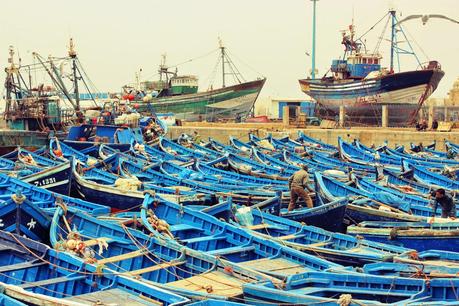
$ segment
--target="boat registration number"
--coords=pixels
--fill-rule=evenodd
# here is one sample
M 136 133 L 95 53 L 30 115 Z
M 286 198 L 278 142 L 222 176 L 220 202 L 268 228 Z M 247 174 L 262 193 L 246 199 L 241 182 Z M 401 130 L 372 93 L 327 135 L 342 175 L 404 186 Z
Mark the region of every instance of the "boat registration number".
M 41 180 L 36 181 L 34 182 L 35 186 L 42 187 L 40 186 L 45 186 L 51 184 L 56 183 L 56 178 L 51 177 L 53 178 L 48 178 Z

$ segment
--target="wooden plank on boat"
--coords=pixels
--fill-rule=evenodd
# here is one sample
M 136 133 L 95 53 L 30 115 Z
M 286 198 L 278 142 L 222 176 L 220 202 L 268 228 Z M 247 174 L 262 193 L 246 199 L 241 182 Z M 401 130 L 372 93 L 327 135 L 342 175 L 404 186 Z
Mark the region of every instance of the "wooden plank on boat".
M 141 256 L 147 252 L 149 252 L 145 249 L 140 249 L 135 251 L 119 255 L 111 257 L 98 260 L 97 264 L 103 264 L 116 262 L 127 259 L 136 257 Z
M 276 273 L 290 275 L 311 271 L 302 265 L 288 260 L 283 258 L 276 258 L 272 259 L 268 258 L 263 258 L 261 259 L 255 260 L 239 263 L 239 265 L 259 271 L 263 271 Z
M 284 240 L 288 240 L 296 238 L 298 236 L 295 234 L 291 234 L 289 235 L 281 236 L 277 237 L 277 239 Z
M 24 289 L 36 287 L 41 287 L 46 286 L 52 284 L 60 283 L 69 281 L 73 281 L 80 280 L 85 278 L 85 276 L 70 277 L 68 276 L 61 276 L 63 277 L 52 278 L 34 282 L 29 282 L 19 285 L 18 286 Z
M 1 266 L 0 269 L 0 273 L 10 271 L 20 270 L 28 268 L 42 266 L 42 265 L 46 265 L 48 264 L 42 261 L 36 262 L 38 261 L 30 261 L 28 262 L 21 262 L 16 264 Z
M 230 297 L 240 296 L 243 293 L 242 288 L 243 281 L 232 277 L 228 277 L 228 275 L 221 271 L 212 271 L 214 272 L 205 273 L 177 281 L 168 283 L 168 286 L 175 288 L 180 288 L 192 291 L 213 294 L 221 296 Z
M 185 261 L 172 261 L 170 262 L 162 263 L 152 266 L 136 270 L 125 272 L 121 274 L 133 276 L 151 272 L 162 269 L 180 265 L 185 263 Z
M 272 227 L 273 225 L 266 223 L 261 223 L 259 224 L 247 226 L 245 227 L 248 229 L 253 230 L 266 229 Z
M 156 305 L 164 305 L 161 302 L 149 299 L 143 300 L 142 296 L 137 296 L 116 288 L 117 289 L 112 289 L 79 295 L 66 298 L 64 299 L 85 304 L 89 301 L 100 301 L 104 305 L 131 305 L 136 306 L 151 305 L 152 303 Z

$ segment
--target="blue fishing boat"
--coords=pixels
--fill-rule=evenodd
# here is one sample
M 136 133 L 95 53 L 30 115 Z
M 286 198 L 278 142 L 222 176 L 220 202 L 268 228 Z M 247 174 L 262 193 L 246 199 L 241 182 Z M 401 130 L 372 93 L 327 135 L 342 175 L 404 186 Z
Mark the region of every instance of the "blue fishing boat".
M 386 145 L 383 149 L 384 152 L 390 156 L 401 157 L 399 158 L 405 159 L 411 161 L 416 161 L 421 164 L 441 164 L 451 166 L 455 166 L 459 165 L 459 161 L 452 159 L 447 159 L 446 156 L 441 158 L 417 154 L 410 154 L 406 152 L 400 152 L 396 150 L 388 148 Z
M 338 269 L 340 266 L 314 256 L 308 255 L 259 236 L 254 236 L 249 232 L 226 223 L 204 213 L 147 195 L 143 204 L 141 212 L 143 224 L 156 236 L 160 236 L 166 239 L 173 239 L 191 249 L 216 256 L 221 256 L 244 267 L 277 277 L 283 278 L 296 273 L 311 271 L 325 270 L 334 268 Z M 170 230 L 166 230 L 160 225 L 165 222 L 169 225 Z M 231 205 L 231 202 L 227 202 L 222 205 Z
M 173 162 L 166 161 L 161 163 L 160 169 L 163 173 L 182 179 L 191 179 L 196 181 L 200 181 L 204 183 L 211 184 L 222 184 L 226 185 L 229 191 L 233 190 L 250 189 L 268 189 L 264 186 L 259 184 L 245 182 L 241 182 L 236 180 L 218 176 L 210 175 L 204 175 L 201 173 L 190 168 L 196 163 L 193 162 L 186 164 L 179 165 Z
M 430 224 L 426 222 L 363 222 L 356 226 L 351 226 L 347 228 L 348 233 L 354 235 L 359 235 L 369 240 L 401 246 L 419 251 L 431 250 L 457 251 L 459 247 L 459 223 L 455 222 L 449 222 L 445 223 L 441 222 Z
M 393 263 L 385 262 L 383 263 L 376 263 L 368 264 L 364 266 L 362 271 L 366 274 L 388 276 L 404 277 L 417 278 L 458 278 L 459 269 L 458 267 L 454 267 L 435 265 L 436 266 L 425 264 L 422 262 L 406 264 L 408 263 Z
M 348 203 L 345 218 L 349 224 L 357 224 L 364 221 L 422 221 L 426 218 L 419 216 L 414 216 L 392 206 L 380 202 L 381 198 L 373 199 L 374 195 L 360 190 L 331 178 L 324 176 L 319 173 L 315 173 L 316 193 L 316 197 L 321 197 L 327 201 L 333 201 L 340 197 L 348 196 L 352 200 Z M 394 201 L 393 205 L 401 204 Z
M 70 208 L 65 211 L 59 207 L 55 213 L 50 233 L 51 241 L 54 248 L 68 252 L 69 240 L 76 240 L 77 244 L 89 250 L 78 255 L 93 263 L 92 267 L 102 273 L 110 275 L 123 275 L 137 279 L 146 285 L 158 286 L 185 296 L 195 299 L 211 298 L 240 300 L 242 296 L 242 287 L 243 283 L 266 280 L 279 281 L 265 274 L 246 268 L 227 260 L 224 256 L 215 256 L 190 249 L 168 239 L 160 239 L 133 229 L 113 223 L 96 219 Z M 243 248 L 228 250 L 227 254 L 236 257 L 238 253 L 241 258 L 250 258 L 251 251 Z M 99 251 L 93 250 L 99 246 Z M 176 227 L 185 227 L 180 224 Z
M 19 190 L 29 200 L 33 201 L 34 205 L 46 211 L 52 211 L 56 208 L 56 203 L 64 203 L 70 207 L 74 207 L 83 211 L 88 214 L 97 215 L 106 214 L 110 212 L 109 207 L 77 199 L 64 195 L 57 194 L 14 178 L 0 173 L 0 198 L 8 199 Z
M 410 305 L 415 302 L 422 306 L 426 302 L 444 303 L 457 301 L 456 289 L 459 284 L 459 279 L 433 279 L 428 282 L 422 279 L 368 275 L 369 274 L 348 274 L 324 272 L 312 272 L 292 276 L 286 279 L 284 286 L 280 288 L 276 285 L 269 282 L 250 284 L 244 284 L 244 296 L 247 302 L 259 305 L 335 305 Z
M 0 259 L 2 263 L 0 278 L 0 285 L 6 294 L 29 304 L 44 305 L 75 305 L 75 303 L 86 303 L 90 301 L 97 301 L 104 304 L 117 303 L 135 305 L 149 305 L 153 304 L 170 305 L 184 305 L 190 301 L 181 296 L 159 288 L 122 275 L 122 273 L 102 273 L 96 266 L 85 263 L 82 259 L 68 253 L 57 251 L 35 241 L 16 235 L 0 232 Z
M 226 158 L 222 158 L 217 160 L 207 163 L 196 160 L 194 166 L 196 170 L 205 175 L 212 175 L 224 177 L 229 179 L 233 179 L 242 182 L 246 182 L 250 184 L 257 184 L 267 186 L 272 185 L 276 186 L 279 185 L 286 185 L 286 181 L 284 179 L 278 180 L 256 177 L 257 176 L 246 175 L 222 169 L 214 166 L 217 164 L 224 163 L 228 160 Z
M 337 152 L 338 150 L 339 149 L 335 146 L 324 142 L 318 139 L 307 136 L 304 132 L 300 131 L 298 131 L 298 135 L 297 142 L 298 142 L 309 148 L 328 151 L 333 152 Z
M 278 167 L 281 171 L 285 171 L 286 170 L 294 172 L 298 171 L 301 168 L 299 167 L 280 160 L 283 156 L 281 153 L 280 156 L 271 156 L 263 153 L 258 150 L 257 148 L 253 147 L 252 150 L 252 158 L 268 166 Z
M 439 216 L 441 215 L 441 210 L 439 207 L 435 213 L 430 205 L 434 202 L 429 199 L 406 193 L 387 187 L 364 178 L 358 179 L 354 177 L 353 181 L 354 181 L 359 189 L 374 195 L 374 196 L 370 198 L 376 199 L 375 194 L 381 201 L 385 200 L 384 203 L 391 205 L 391 202 L 397 204 L 402 203 L 398 208 L 416 216 L 429 217 L 434 215 Z
M 51 219 L 42 209 L 39 205 L 35 205 L 34 201 L 23 194 L 21 189 L 17 189 L 16 192 L 2 196 L 2 199 L 0 203 L 0 229 L 9 232 L 28 237 L 36 241 L 48 242 L 48 235 Z
M 270 166 L 263 164 L 259 163 L 248 158 L 230 153 L 227 156 L 229 165 L 236 171 L 243 173 L 261 177 L 278 179 L 281 178 L 285 178 L 286 181 L 294 172 L 293 170 Z
M 311 226 L 285 218 L 266 213 L 255 207 L 250 209 L 233 207 L 230 222 L 242 227 L 256 235 L 277 241 L 281 244 L 328 260 L 334 262 L 348 266 L 360 266 L 366 263 L 382 261 L 390 261 L 395 256 L 402 255 L 411 251 L 408 249 L 377 243 L 363 239 L 359 239 L 349 235 L 327 231 L 315 226 Z M 209 208 L 205 208 L 206 213 L 212 213 Z M 316 219 L 323 219 L 328 218 L 328 216 L 324 216 Z M 251 220 L 248 224 L 244 221 Z M 216 213 L 220 212 L 215 208 Z
M 253 145 L 251 144 L 246 143 L 232 136 L 230 136 L 229 139 L 229 144 L 234 148 L 239 151 L 246 152 L 250 152 L 252 148 Z
M 348 160 L 357 163 L 365 164 L 375 166 L 380 165 L 384 165 L 385 168 L 394 171 L 398 171 L 402 166 L 403 162 L 405 159 L 399 156 L 395 156 L 386 154 L 384 152 L 380 152 L 376 150 L 366 150 L 350 144 L 346 142 L 340 138 L 338 139 L 340 156 L 343 160 Z M 410 159 L 409 158 L 409 162 L 416 165 L 420 165 L 425 166 L 431 168 L 442 168 L 446 165 L 443 161 L 439 162 L 434 162 L 422 160 Z
M 220 157 L 220 154 L 217 153 L 210 150 L 206 151 L 199 151 L 192 147 L 186 147 L 179 144 L 171 140 L 164 137 L 160 137 L 159 144 L 159 148 L 164 152 L 174 155 L 179 155 L 186 158 L 191 159 L 197 159 L 210 160 L 215 159 Z
M 415 180 L 423 184 L 430 185 L 435 187 L 442 188 L 452 191 L 455 190 L 459 190 L 459 183 L 457 180 L 449 178 L 443 175 L 436 173 L 430 171 L 424 167 L 416 165 L 414 165 L 408 161 L 404 161 L 403 165 L 406 170 L 413 170 L 413 175 Z
M 295 153 L 293 153 L 287 150 L 283 150 L 283 160 L 288 163 L 295 165 L 299 167 L 303 165 L 307 165 L 311 170 L 312 171 L 317 171 L 336 170 L 337 168 L 335 165 L 327 163 L 320 163 L 308 158 L 304 158 Z M 339 168 L 340 172 L 343 168 Z
M 212 138 L 209 138 L 209 144 L 212 149 L 220 153 L 225 153 L 242 154 L 246 154 L 249 153 L 245 151 L 243 152 L 230 145 L 226 145 Z
M 92 125 L 84 124 L 79 126 L 74 126 L 69 129 L 68 136 L 63 142 L 71 147 L 81 151 L 81 150 L 86 149 L 99 143 L 105 143 L 121 151 L 125 151 L 129 150 L 133 142 L 139 143 L 143 143 L 142 133 L 140 128 L 131 128 L 119 126 L 105 125 Z
M 3 293 L 1 294 L 0 295 L 0 306 L 25 306 L 27 305 L 23 303 Z M 3 291 L 5 291 L 4 288 Z

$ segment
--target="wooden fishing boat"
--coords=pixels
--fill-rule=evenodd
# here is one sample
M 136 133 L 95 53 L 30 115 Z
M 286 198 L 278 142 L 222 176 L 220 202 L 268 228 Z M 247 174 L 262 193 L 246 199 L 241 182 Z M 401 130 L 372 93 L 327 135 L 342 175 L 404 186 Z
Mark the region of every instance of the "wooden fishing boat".
M 229 165 L 235 170 L 242 173 L 247 174 L 259 176 L 269 178 L 275 178 L 282 177 L 286 179 L 295 172 L 289 169 L 284 169 L 276 167 L 270 166 L 256 162 L 248 158 L 243 157 L 229 153 L 227 157 Z
M 146 285 L 158 286 L 194 299 L 210 298 L 239 300 L 242 296 L 242 284 L 249 282 L 266 280 L 279 281 L 269 276 L 228 261 L 224 256 L 215 256 L 190 249 L 168 239 L 159 239 L 153 236 L 146 235 L 139 231 L 110 222 L 106 222 L 89 216 L 70 208 L 65 211 L 59 207 L 55 213 L 50 233 L 51 241 L 54 248 L 68 251 L 69 240 L 76 240 L 77 244 L 90 249 L 82 253 L 77 250 L 81 256 L 86 257 L 85 260 L 93 263 L 92 267 L 105 274 L 119 274 L 137 279 Z M 249 249 L 235 248 L 225 252 L 234 256 L 239 253 L 241 258 L 252 253 Z M 99 251 L 89 251 L 99 246 Z M 185 227 L 180 223 L 178 227 Z
M 404 277 L 429 279 L 434 278 L 457 278 L 459 271 L 458 267 L 451 267 L 447 265 L 443 266 L 439 264 L 440 265 L 431 265 L 427 263 L 422 262 L 412 263 L 393 263 L 385 262 L 383 263 L 376 263 L 368 264 L 364 266 L 362 271 L 366 274 L 388 276 Z
M 230 136 L 229 139 L 229 144 L 234 148 L 239 151 L 244 152 L 250 152 L 252 148 L 252 144 L 249 144 L 242 141 L 232 136 Z
M 139 143 L 143 143 L 142 133 L 140 128 L 133 128 L 110 125 L 94 125 L 83 124 L 83 125 L 70 127 L 67 138 L 62 142 L 80 151 L 100 143 L 105 143 L 123 152 L 129 150 L 133 142 Z
M 310 273 L 298 274 L 287 279 L 283 287 L 279 288 L 275 285 L 269 282 L 244 285 L 244 296 L 247 302 L 259 305 L 270 305 L 274 304 L 281 305 L 354 305 L 410 305 L 415 302 L 422 306 L 426 302 L 457 302 L 456 288 L 459 284 L 459 279 L 433 279 L 428 281 L 421 279 L 369 275 L 365 274 L 350 273 L 346 274 L 325 272 L 312 272 Z
M 1 294 L 0 295 L 0 306 L 25 306 L 27 305 L 23 303 L 3 293 Z
M 411 215 L 401 210 L 381 202 L 377 199 L 372 199 L 373 195 L 355 188 L 333 179 L 327 177 L 315 172 L 316 196 L 331 201 L 335 200 L 340 197 L 346 196 L 353 197 L 351 202 L 348 203 L 345 217 L 349 223 L 357 224 L 364 221 L 421 221 L 426 219 L 424 217 Z
M 184 178 L 179 178 L 155 171 L 149 166 L 143 167 L 136 163 L 129 161 L 122 161 L 119 168 L 121 172 L 126 172 L 134 176 L 143 182 L 144 189 L 156 190 L 156 186 L 172 186 L 173 190 L 182 189 L 210 195 L 225 196 L 232 196 L 235 202 L 248 204 L 263 201 L 274 196 L 275 195 L 275 191 L 261 189 L 252 189 L 249 185 L 239 187 L 221 183 L 217 184 Z
M 415 180 L 423 184 L 430 185 L 440 188 L 444 188 L 452 191 L 459 190 L 459 182 L 438 173 L 431 172 L 426 168 L 421 166 L 415 165 L 405 160 L 403 163 L 405 170 L 413 170 L 413 175 Z
M 23 301 L 28 304 L 45 305 L 81 305 L 86 304 L 90 301 L 97 301 L 104 304 L 115 303 L 134 305 L 149 305 L 153 304 L 170 305 L 185 305 L 189 300 L 176 294 L 139 281 L 119 273 L 102 273 L 96 266 L 85 263 L 82 259 L 68 253 L 57 251 L 35 241 L 12 234 L 0 232 L 0 259 L 2 263 L 0 278 L 0 285 L 7 295 Z
M 344 171 L 345 169 L 349 169 L 349 168 L 355 171 L 362 173 L 375 173 L 376 171 L 377 170 L 373 167 L 356 163 L 342 161 L 336 158 L 330 156 L 321 152 L 317 152 L 312 151 L 308 152 L 311 156 L 312 160 L 325 165 L 332 165 Z
M 212 149 L 220 153 L 227 153 L 240 154 L 244 155 L 245 153 L 247 156 L 248 152 L 246 151 L 241 151 L 232 146 L 228 145 L 226 145 L 214 139 L 209 137 L 209 144 Z
M 58 195 L 54 193 L 8 176 L 4 174 L 0 174 L 0 229 L 9 232 L 17 233 L 38 241 L 47 242 L 49 238 L 49 229 L 51 220 L 48 214 L 52 214 L 58 204 L 65 203 L 69 206 L 76 207 L 89 214 L 98 215 L 110 212 L 108 207 L 87 202 L 71 198 L 64 195 Z
M 252 150 L 252 158 L 268 166 L 273 166 L 278 168 L 282 170 L 280 171 L 286 170 L 294 172 L 298 171 L 301 168 L 299 167 L 280 160 L 279 157 L 282 158 L 282 154 L 279 155 L 281 156 L 271 156 L 263 153 L 258 150 L 257 148 L 253 147 Z
M 159 148 L 164 152 L 174 155 L 179 155 L 186 158 L 191 159 L 195 159 L 212 160 L 220 157 L 220 154 L 217 153 L 210 150 L 206 151 L 202 151 L 197 150 L 193 147 L 187 148 L 164 137 L 160 137 L 159 144 Z
M 403 163 L 405 159 L 399 156 L 395 156 L 386 154 L 377 150 L 371 150 L 359 148 L 358 146 L 352 145 L 346 142 L 339 138 L 338 140 L 340 152 L 340 156 L 342 159 L 351 161 L 357 163 L 365 164 L 373 166 L 384 165 L 385 168 L 393 171 L 397 171 L 401 168 Z M 425 166 L 431 168 L 443 168 L 446 164 L 443 162 L 433 162 L 421 160 L 409 159 L 409 162 L 416 165 L 420 165 Z
M 230 221 L 235 224 L 244 228 L 254 234 L 278 241 L 279 243 L 301 251 L 309 253 L 336 263 L 348 266 L 361 266 L 369 262 L 390 261 L 395 256 L 404 254 L 411 251 L 409 249 L 378 243 L 344 234 L 327 231 L 315 226 L 311 226 L 285 218 L 266 213 L 257 208 L 243 209 L 244 217 L 248 217 L 251 222 L 247 224 L 241 219 L 236 208 L 233 208 Z M 208 207 L 204 209 L 207 214 L 213 214 Z M 215 213 L 219 213 L 218 209 L 214 209 Z M 327 218 L 327 216 L 323 216 L 322 219 Z
M 208 214 L 175 204 L 147 194 L 141 210 L 141 215 L 144 226 L 150 230 L 155 236 L 159 236 L 165 239 L 173 239 L 191 249 L 216 256 L 223 256 L 230 261 L 247 268 L 253 269 L 266 274 L 281 278 L 298 273 L 309 271 L 314 271 L 340 268 L 341 266 L 308 254 L 303 253 L 261 237 L 253 235 L 249 232 L 218 220 Z M 160 225 L 165 223 L 169 225 L 170 230 L 166 230 Z M 221 205 L 231 205 L 231 200 Z
M 205 183 L 212 184 L 222 184 L 226 185 L 229 191 L 233 190 L 250 189 L 264 189 L 265 186 L 257 184 L 245 182 L 241 182 L 236 180 L 230 179 L 223 177 L 211 175 L 204 175 L 201 173 L 190 168 L 196 163 L 192 162 L 184 165 L 178 165 L 177 163 L 166 161 L 161 163 L 160 168 L 161 172 L 166 174 L 172 176 L 182 179 L 189 179 L 197 181 L 201 181 Z
M 395 171 L 400 168 L 401 164 L 400 159 L 396 158 L 392 158 L 378 152 L 372 153 L 362 150 L 357 147 L 350 144 L 344 141 L 339 137 L 338 140 L 338 146 L 339 150 L 340 158 L 351 162 L 359 164 L 368 165 L 374 167 L 379 165 L 383 165 L 387 168 L 391 168 Z
M 459 223 L 455 222 L 438 222 L 430 224 L 426 222 L 364 222 L 356 226 L 351 226 L 347 229 L 349 234 L 361 236 L 374 241 L 392 244 L 409 248 L 419 251 L 431 250 L 457 251 L 459 246 Z
M 242 182 L 246 182 L 250 184 L 259 184 L 265 186 L 269 186 L 271 185 L 276 186 L 281 185 L 286 186 L 287 184 L 286 180 L 282 178 L 277 180 L 242 174 L 231 171 L 229 171 L 216 167 L 217 164 L 225 163 L 227 161 L 226 157 L 206 163 L 205 161 L 204 163 L 198 160 L 195 161 L 194 168 L 201 173 L 205 175 L 212 175 L 224 177 L 229 179 L 233 179 Z
M 99 215 L 108 213 L 111 210 L 106 206 L 80 200 L 64 195 L 59 195 L 42 188 L 30 184 L 0 173 L 0 198 L 4 200 L 9 200 L 13 194 L 20 192 L 29 201 L 33 201 L 34 205 L 35 206 L 46 211 L 52 211 L 55 209 L 56 203 L 64 202 L 67 206 L 74 207 L 83 211 L 88 214 L 95 215 Z
M 49 237 L 48 233 L 51 221 L 51 219 L 42 209 L 39 205 L 35 205 L 33 199 L 31 200 L 22 193 L 21 189 L 18 189 L 10 194 L 2 195 L 2 199 L 0 203 L 0 228 L 5 231 L 28 237 L 36 241 L 47 242 Z
M 431 207 L 432 201 L 428 199 L 415 195 L 401 192 L 392 188 L 383 186 L 380 184 L 376 183 L 364 178 L 360 179 L 355 178 L 354 176 L 353 180 L 356 184 L 359 189 L 365 191 L 373 196 L 381 194 L 384 196 L 390 195 L 389 197 L 385 197 L 380 200 L 385 199 L 390 199 L 394 196 L 395 203 L 402 203 L 398 208 L 409 213 L 417 216 L 426 217 L 430 217 L 434 215 L 441 216 L 441 211 L 440 207 L 435 213 Z M 389 202 L 385 201 L 383 202 L 387 204 Z
M 300 131 L 298 131 L 298 137 L 296 141 L 300 143 L 309 148 L 315 149 L 324 150 L 332 152 L 337 152 L 338 148 L 334 145 L 328 144 L 318 139 L 307 136 L 304 132 Z
M 435 158 L 435 157 L 416 154 L 410 154 L 406 152 L 400 152 L 396 150 L 388 148 L 386 145 L 383 149 L 384 152 L 390 156 L 393 156 L 408 160 L 417 162 L 420 164 L 428 165 L 431 164 L 433 165 L 438 164 L 442 165 L 455 166 L 457 167 L 459 165 L 459 161 L 452 159 L 442 158 Z

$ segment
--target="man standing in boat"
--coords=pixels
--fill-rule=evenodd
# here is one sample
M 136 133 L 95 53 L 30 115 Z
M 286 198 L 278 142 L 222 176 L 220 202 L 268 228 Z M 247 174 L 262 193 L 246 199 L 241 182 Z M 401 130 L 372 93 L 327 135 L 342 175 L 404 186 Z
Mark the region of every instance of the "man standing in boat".
M 441 206 L 442 212 L 441 217 L 444 218 L 448 218 L 455 219 L 456 217 L 456 207 L 454 202 L 452 198 L 448 195 L 446 193 L 444 189 L 440 188 L 435 191 L 435 200 L 433 206 L 433 211 L 435 212 L 439 204 Z M 435 216 L 434 214 L 430 220 L 431 223 L 434 222 Z
M 295 209 L 298 198 L 301 198 L 306 204 L 308 208 L 312 208 L 313 206 L 312 200 L 308 193 L 305 189 L 306 189 L 310 192 L 313 192 L 309 185 L 309 178 L 308 169 L 307 165 L 302 165 L 302 169 L 294 173 L 289 179 L 290 201 L 288 208 L 289 212 Z

